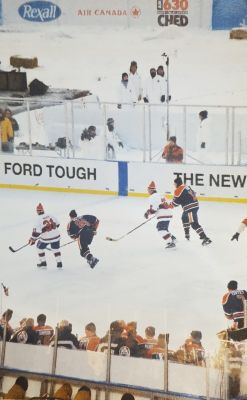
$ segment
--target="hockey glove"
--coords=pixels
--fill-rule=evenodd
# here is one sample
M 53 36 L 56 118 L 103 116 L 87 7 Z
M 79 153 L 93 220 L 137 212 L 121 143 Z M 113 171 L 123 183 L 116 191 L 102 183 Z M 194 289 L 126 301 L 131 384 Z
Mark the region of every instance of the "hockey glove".
M 149 211 L 146 211 L 144 215 L 144 218 L 148 219 L 149 215 Z
M 120 105 L 119 103 L 117 106 L 118 109 L 121 109 L 122 107 L 121 103 Z
M 240 234 L 237 232 L 232 236 L 231 241 L 236 240 L 238 241 L 239 237 Z
M 149 101 L 147 97 L 143 97 L 144 103 L 149 103 Z
M 28 242 L 31 246 L 35 244 L 36 241 L 32 238 L 30 238 Z
M 201 148 L 204 149 L 206 148 L 206 146 L 205 142 L 202 142 L 201 144 Z
M 165 102 L 165 95 L 162 95 L 160 99 L 160 100 L 162 103 Z

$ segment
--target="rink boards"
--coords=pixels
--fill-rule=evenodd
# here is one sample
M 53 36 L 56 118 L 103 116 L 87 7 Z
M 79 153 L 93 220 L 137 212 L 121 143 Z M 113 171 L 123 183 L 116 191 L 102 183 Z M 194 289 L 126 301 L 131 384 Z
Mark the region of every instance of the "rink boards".
M 53 191 L 95 194 L 130 196 L 138 196 L 142 197 L 147 195 L 147 187 L 150 181 L 155 181 L 158 190 L 170 198 L 174 190 L 173 182 L 176 177 L 180 176 L 186 184 L 192 187 L 200 200 L 212 201 L 247 202 L 247 170 L 245 166 L 211 166 L 207 165 L 151 163 L 87 160 L 40 157 L 21 156 L 1 155 L 0 160 L 0 188 Z

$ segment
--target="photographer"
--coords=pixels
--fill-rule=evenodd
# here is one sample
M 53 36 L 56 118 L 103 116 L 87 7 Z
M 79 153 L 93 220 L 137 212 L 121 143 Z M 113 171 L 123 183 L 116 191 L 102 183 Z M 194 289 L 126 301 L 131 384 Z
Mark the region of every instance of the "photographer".
M 95 138 L 96 136 L 96 127 L 94 126 L 89 126 L 89 127 L 84 129 L 81 135 L 81 140 L 84 141 L 82 140 L 87 140 L 89 141 Z
M 183 149 L 179 146 L 176 143 L 176 138 L 175 136 L 171 136 L 169 139 L 168 143 L 164 148 L 162 155 L 162 158 L 166 160 L 166 162 L 171 163 L 182 163 L 183 157 Z

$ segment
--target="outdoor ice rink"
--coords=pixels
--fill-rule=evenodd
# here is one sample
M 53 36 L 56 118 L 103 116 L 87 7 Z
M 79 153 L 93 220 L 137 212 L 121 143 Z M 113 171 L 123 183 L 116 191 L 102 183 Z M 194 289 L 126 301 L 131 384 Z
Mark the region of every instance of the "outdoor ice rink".
M 191 232 L 191 242 L 185 241 L 181 220 L 181 209 L 176 207 L 170 229 L 177 238 L 177 249 L 167 250 L 155 228 L 155 220 L 149 222 L 136 231 L 117 242 L 108 242 L 106 236 L 118 238 L 145 220 L 143 216 L 147 206 L 147 198 L 103 196 L 50 192 L 12 190 L 2 189 L 0 199 L 1 280 L 9 289 L 9 296 L 1 295 L 1 311 L 11 307 L 14 311 L 11 324 L 15 328 L 23 317 L 31 317 L 35 319 L 39 313 L 47 313 L 47 323 L 54 326 L 62 319 L 68 319 L 73 325 L 73 332 L 80 336 L 84 334 L 84 326 L 90 321 L 96 322 L 98 336 L 103 336 L 113 320 L 137 321 L 138 333 L 144 336 L 144 328 L 149 325 L 156 326 L 156 334 L 170 332 L 170 348 L 176 350 L 192 330 L 202 330 L 202 343 L 209 352 L 214 351 L 218 343 L 216 333 L 230 325 L 222 311 L 221 300 L 229 280 L 234 279 L 239 282 L 239 288 L 246 288 L 246 232 L 242 233 L 238 242 L 230 240 L 242 220 L 246 215 L 246 205 L 238 203 L 222 203 L 200 202 L 199 220 L 213 243 L 209 246 L 203 248 L 196 234 Z M 36 266 L 38 259 L 35 247 L 27 247 L 16 253 L 10 253 L 8 246 L 16 248 L 28 242 L 36 216 L 36 206 L 41 201 L 46 211 L 60 220 L 61 244 L 71 241 L 66 232 L 69 210 L 76 209 L 79 214 L 95 214 L 100 220 L 98 232 L 91 246 L 92 253 L 101 260 L 93 271 L 80 256 L 76 242 L 62 248 L 63 271 L 57 270 L 53 255 L 47 251 L 48 268 L 40 271 Z

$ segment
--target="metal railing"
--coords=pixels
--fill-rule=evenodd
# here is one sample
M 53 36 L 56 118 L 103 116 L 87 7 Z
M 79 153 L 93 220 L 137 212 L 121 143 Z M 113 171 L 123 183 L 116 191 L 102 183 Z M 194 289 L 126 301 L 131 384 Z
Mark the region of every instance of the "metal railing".
M 90 95 L 81 99 L 71 100 L 2 98 L 0 100 L 0 108 L 10 108 L 19 124 L 20 128 L 19 132 L 15 132 L 14 147 L 14 154 L 23 154 L 33 156 L 42 156 L 106 160 L 154 162 L 166 162 L 162 158 L 162 152 L 167 140 L 166 104 L 137 104 L 133 105 L 125 104 L 119 109 L 117 103 L 109 102 L 90 101 Z M 169 136 L 176 136 L 178 145 L 182 147 L 184 152 L 183 163 L 234 165 L 247 165 L 247 106 L 238 106 L 174 104 L 169 103 Z M 209 136 L 207 146 L 206 157 L 201 157 L 201 151 L 198 145 L 198 135 L 200 123 L 198 114 L 201 109 L 208 109 Z M 81 133 L 91 125 L 96 127 L 96 137 L 91 140 L 81 140 Z M 107 121 L 109 117 L 113 118 L 115 129 L 113 134 L 108 132 Z M 65 147 L 59 147 L 59 138 L 65 138 Z M 109 152 L 109 143 L 114 149 L 114 157 Z M 119 147 L 120 140 L 125 147 Z

